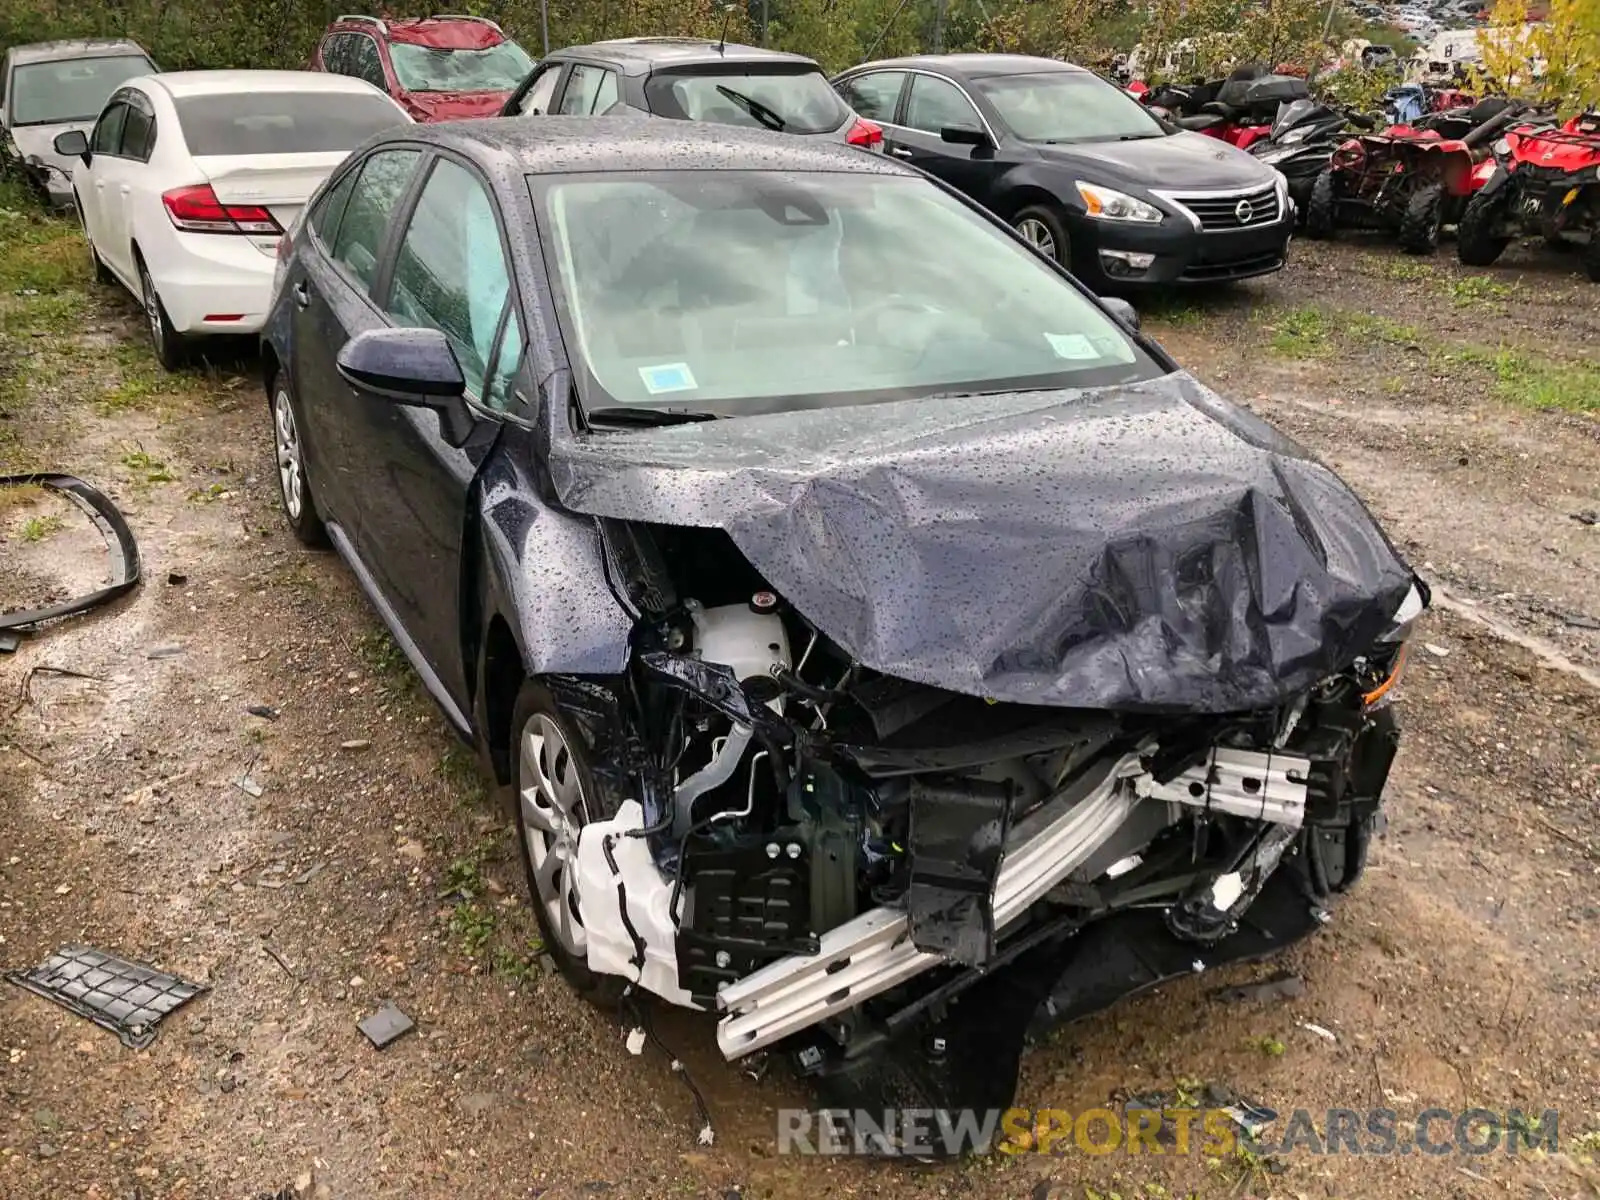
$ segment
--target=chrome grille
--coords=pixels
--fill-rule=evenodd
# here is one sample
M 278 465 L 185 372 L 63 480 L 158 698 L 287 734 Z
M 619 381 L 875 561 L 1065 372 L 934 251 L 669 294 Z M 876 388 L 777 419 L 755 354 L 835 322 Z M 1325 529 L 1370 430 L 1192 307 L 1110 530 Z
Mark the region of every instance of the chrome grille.
M 1222 231 L 1252 228 L 1276 222 L 1280 216 L 1280 202 L 1275 186 L 1255 192 L 1223 196 L 1202 196 L 1188 197 L 1176 194 L 1171 199 L 1196 215 L 1204 231 Z

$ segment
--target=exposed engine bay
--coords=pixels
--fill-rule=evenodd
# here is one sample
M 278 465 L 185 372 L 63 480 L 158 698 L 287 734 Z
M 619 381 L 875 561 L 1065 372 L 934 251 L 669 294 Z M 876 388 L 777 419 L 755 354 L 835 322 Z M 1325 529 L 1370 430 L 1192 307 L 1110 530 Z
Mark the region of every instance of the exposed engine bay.
M 966 993 L 1012 963 L 1062 965 L 1090 927 L 1138 911 L 1182 966 L 1222 960 L 1270 882 L 1314 925 L 1325 903 L 1360 877 L 1399 735 L 1388 696 L 1403 664 L 1405 634 L 1428 600 L 1419 580 L 1373 647 L 1342 670 L 1266 709 L 1234 713 L 1141 713 L 1002 702 L 880 674 L 863 666 L 775 592 L 721 530 L 598 518 L 611 589 L 635 621 L 630 668 L 619 677 L 547 677 L 558 708 L 581 732 L 598 796 L 576 841 L 576 896 L 589 971 L 626 980 L 670 1003 L 718 1014 L 717 1044 L 730 1061 L 782 1047 L 804 1071 L 828 1077 L 872 1059 L 905 1035 L 935 1027 Z M 1117 980 L 1089 1010 L 1152 981 Z

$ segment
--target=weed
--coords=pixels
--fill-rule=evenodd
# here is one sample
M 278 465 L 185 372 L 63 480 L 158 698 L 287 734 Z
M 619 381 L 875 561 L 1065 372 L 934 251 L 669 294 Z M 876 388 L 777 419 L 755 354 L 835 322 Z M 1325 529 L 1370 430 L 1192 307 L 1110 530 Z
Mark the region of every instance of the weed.
M 1416 326 L 1402 324 L 1385 317 L 1359 313 L 1350 313 L 1343 316 L 1343 332 L 1352 339 L 1362 341 L 1374 341 L 1402 347 L 1419 345 L 1423 339 L 1422 331 Z
M 474 902 L 467 902 L 456 906 L 449 923 L 450 932 L 459 939 L 468 957 L 477 957 L 493 937 L 496 929 L 496 915 L 492 907 Z
M 363 633 L 357 640 L 355 648 L 357 654 L 376 675 L 398 677 L 408 669 L 408 663 L 403 652 L 386 629 L 376 626 Z
M 212 483 L 206 487 L 191 490 L 187 498 L 191 502 L 208 504 L 216 501 L 226 494 L 227 488 L 222 483 Z
M 64 526 L 64 521 L 59 515 L 28 517 L 22 524 L 21 535 L 24 541 L 32 543 L 39 542 L 60 531 Z
M 0 326 L 5 332 L 23 334 L 47 333 L 70 334 L 74 324 L 85 308 L 85 298 L 79 293 L 69 291 L 54 294 L 23 296 L 0 316 Z
M 1403 376 L 1391 376 L 1384 379 L 1381 383 L 1381 387 L 1385 394 L 1395 396 L 1403 394 L 1408 390 L 1408 382 Z
M 494 973 L 519 984 L 538 977 L 538 959 L 544 952 L 544 944 L 540 938 L 532 938 L 527 941 L 525 951 L 521 953 L 504 945 L 495 946 L 491 956 L 491 962 Z
M 484 782 L 476 758 L 470 750 L 460 744 L 451 744 L 441 756 L 437 768 L 438 775 L 449 791 L 458 794 L 463 807 L 471 807 L 478 803 L 484 795 Z
M 1271 344 L 1274 350 L 1283 355 L 1297 358 L 1312 357 L 1325 352 L 1330 335 L 1328 323 L 1323 313 L 1315 308 L 1304 308 L 1284 311 L 1273 328 Z
M 161 483 L 174 481 L 176 477 L 165 463 L 149 455 L 142 447 L 137 445 L 122 456 L 122 465 L 136 474 L 142 474 L 146 483 Z
M 1575 1154 L 1600 1156 L 1600 1129 L 1575 1136 L 1570 1143 L 1570 1149 Z
M 1141 315 L 1149 319 L 1174 328 L 1190 328 L 1200 325 L 1207 315 L 1204 308 L 1187 300 L 1168 295 L 1140 302 Z
M 1590 365 L 1566 365 L 1537 360 L 1508 349 L 1492 350 L 1479 347 L 1464 347 L 1444 355 L 1445 362 L 1482 368 L 1494 376 L 1496 393 L 1503 399 L 1522 407 L 1587 412 L 1600 411 L 1600 369 Z
M 1468 307 L 1474 305 L 1495 303 L 1509 298 L 1515 291 L 1514 286 L 1497 281 L 1487 276 L 1475 275 L 1450 281 L 1447 288 L 1457 306 Z
M 1270 1035 L 1266 1035 L 1258 1038 L 1250 1039 L 1248 1044 L 1265 1055 L 1271 1057 L 1280 1057 L 1284 1055 L 1286 1047 L 1284 1043 L 1279 1039 Z

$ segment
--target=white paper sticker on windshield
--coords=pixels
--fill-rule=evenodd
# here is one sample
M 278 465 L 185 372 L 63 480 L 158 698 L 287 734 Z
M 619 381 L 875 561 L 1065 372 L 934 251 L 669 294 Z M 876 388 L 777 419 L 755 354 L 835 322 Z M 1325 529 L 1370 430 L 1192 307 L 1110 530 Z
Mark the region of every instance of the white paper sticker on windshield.
M 1067 360 L 1093 360 L 1102 357 L 1090 338 L 1081 334 L 1056 334 L 1045 332 L 1044 336 L 1057 356 Z
M 646 388 L 652 394 L 658 394 L 694 390 L 698 386 L 687 363 L 673 363 L 639 368 L 639 373 Z

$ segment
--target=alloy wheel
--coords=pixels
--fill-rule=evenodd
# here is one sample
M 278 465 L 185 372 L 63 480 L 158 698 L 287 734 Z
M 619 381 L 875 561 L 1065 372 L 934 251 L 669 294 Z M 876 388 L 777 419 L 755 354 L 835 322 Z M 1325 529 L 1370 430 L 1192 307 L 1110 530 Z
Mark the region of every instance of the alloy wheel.
M 142 275 L 145 309 L 154 347 L 158 358 L 163 356 L 165 339 L 164 324 L 160 302 L 152 279 L 146 270 Z
M 282 497 L 285 510 L 291 521 L 299 521 L 304 505 L 303 468 L 297 426 L 290 398 L 286 389 L 279 387 L 275 393 L 273 401 L 273 412 L 278 470 Z
M 578 764 L 562 731 L 550 716 L 540 713 L 531 717 L 521 735 L 518 772 L 518 796 L 523 820 L 524 840 L 539 903 L 544 909 L 547 927 L 555 933 L 565 953 L 581 961 L 586 955 L 587 941 L 577 894 L 577 847 L 579 833 L 589 814 Z
M 1017 232 L 1037 251 L 1050 259 L 1056 259 L 1056 244 L 1053 234 L 1043 222 L 1035 218 L 1026 217 L 1016 225 Z

